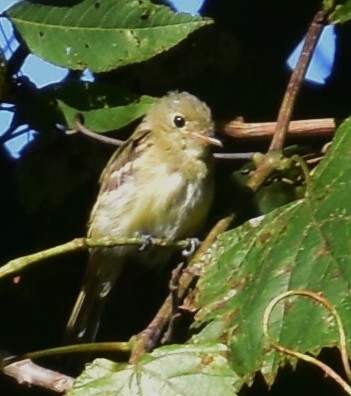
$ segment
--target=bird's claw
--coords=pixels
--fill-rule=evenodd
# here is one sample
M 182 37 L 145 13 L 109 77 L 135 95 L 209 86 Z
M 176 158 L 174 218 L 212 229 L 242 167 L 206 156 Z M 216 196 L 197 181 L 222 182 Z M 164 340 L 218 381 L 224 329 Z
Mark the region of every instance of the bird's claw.
M 187 257 L 193 254 L 200 243 L 200 240 L 197 238 L 188 238 L 187 240 L 188 244 L 187 247 L 182 250 L 182 255 L 186 257 Z
M 138 250 L 141 252 L 142 251 L 144 251 L 153 244 L 153 239 L 151 235 L 147 234 L 143 234 L 142 236 L 141 234 L 142 243 L 139 248 Z

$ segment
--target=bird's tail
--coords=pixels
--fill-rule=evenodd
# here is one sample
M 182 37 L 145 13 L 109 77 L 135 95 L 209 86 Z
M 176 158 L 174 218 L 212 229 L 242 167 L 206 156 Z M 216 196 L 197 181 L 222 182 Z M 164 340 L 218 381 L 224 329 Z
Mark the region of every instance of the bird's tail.
M 87 342 L 93 342 L 96 336 L 101 320 L 105 304 L 109 294 L 119 275 L 122 269 L 122 264 L 116 255 L 111 254 L 111 250 L 103 249 L 93 249 L 91 253 L 88 266 L 83 285 L 77 299 L 67 324 L 66 328 L 64 342 L 68 344 Z

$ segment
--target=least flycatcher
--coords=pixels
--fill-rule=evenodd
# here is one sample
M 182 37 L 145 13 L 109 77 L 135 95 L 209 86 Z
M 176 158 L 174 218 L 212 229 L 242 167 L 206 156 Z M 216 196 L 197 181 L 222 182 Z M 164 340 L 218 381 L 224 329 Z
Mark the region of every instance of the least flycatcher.
M 213 185 L 212 158 L 210 145 L 222 145 L 213 135 L 213 124 L 210 110 L 202 101 L 186 92 L 170 92 L 167 96 L 163 97 L 146 115 L 129 139 L 115 152 L 105 168 L 100 178 L 101 188 L 90 216 L 88 236 L 93 238 L 105 236 L 124 237 L 136 237 L 149 236 L 171 240 L 180 239 L 193 236 L 205 220 L 213 199 Z M 70 341 L 91 341 L 96 337 L 106 299 L 118 276 L 126 259 L 145 260 L 144 254 L 135 246 L 118 246 L 111 248 L 93 248 L 90 252 L 89 262 L 84 282 L 67 325 L 67 336 Z M 151 265 L 156 263 L 161 255 L 147 255 Z

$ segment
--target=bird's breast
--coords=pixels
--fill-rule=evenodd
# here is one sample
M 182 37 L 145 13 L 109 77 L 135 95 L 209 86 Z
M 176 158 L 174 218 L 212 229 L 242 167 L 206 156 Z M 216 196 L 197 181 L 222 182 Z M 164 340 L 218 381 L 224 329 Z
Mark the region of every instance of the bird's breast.
M 206 217 L 212 200 L 213 191 L 210 176 L 206 173 L 198 173 L 196 177 L 189 178 L 179 170 L 170 170 L 166 164 L 160 164 L 156 167 L 151 167 L 148 172 L 133 173 L 117 189 L 101 193 L 94 209 L 90 223 L 90 235 L 95 236 L 110 235 L 128 237 L 137 236 L 146 234 L 160 238 L 175 239 L 193 236 Z

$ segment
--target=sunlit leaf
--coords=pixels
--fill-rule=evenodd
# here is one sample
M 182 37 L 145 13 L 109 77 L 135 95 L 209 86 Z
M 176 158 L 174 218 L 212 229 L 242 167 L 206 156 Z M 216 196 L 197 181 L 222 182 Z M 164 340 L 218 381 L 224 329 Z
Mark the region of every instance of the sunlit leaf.
M 178 346 L 171 346 L 160 348 L 149 355 L 145 355 L 140 362 L 134 365 L 122 365 L 103 359 L 97 359 L 90 365 L 86 369 L 76 381 L 72 389 L 67 396 L 93 396 L 97 395 L 112 396 L 177 396 L 181 395 L 194 396 L 210 396 L 214 395 L 229 396 L 235 396 L 235 388 L 240 382 L 240 378 L 233 372 L 228 363 L 227 355 L 228 351 L 224 345 Z
M 268 382 L 273 383 L 279 366 L 287 358 L 277 352 L 267 351 L 262 331 L 262 321 L 264 310 L 273 298 L 288 290 L 301 289 L 322 293 L 335 306 L 343 321 L 349 347 L 351 343 L 351 286 L 351 208 L 350 199 L 351 177 L 350 155 L 351 149 L 351 119 L 340 127 L 330 150 L 313 175 L 312 181 L 307 187 L 305 198 L 273 211 L 257 223 L 249 222 L 238 228 L 222 235 L 216 245 L 209 253 L 211 264 L 198 285 L 198 303 L 197 326 L 202 326 L 202 330 L 195 338 L 196 342 L 227 341 L 232 353 L 233 370 L 251 379 L 257 370 L 261 370 Z M 339 341 L 335 323 L 326 310 L 316 303 L 304 298 L 293 298 L 275 308 L 270 326 L 273 338 L 287 347 L 301 351 L 316 353 L 325 346 L 338 346 Z
M 199 28 L 211 23 L 210 19 L 175 13 L 167 7 L 153 4 L 147 0 L 84 0 L 71 7 L 64 6 L 56 7 L 23 1 L 13 7 L 7 12 L 10 18 L 32 52 L 48 61 L 68 68 L 82 70 L 88 68 L 93 72 L 100 72 L 115 69 L 121 66 L 146 60 L 174 46 L 185 38 L 191 33 Z

